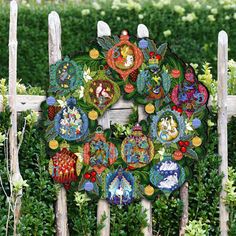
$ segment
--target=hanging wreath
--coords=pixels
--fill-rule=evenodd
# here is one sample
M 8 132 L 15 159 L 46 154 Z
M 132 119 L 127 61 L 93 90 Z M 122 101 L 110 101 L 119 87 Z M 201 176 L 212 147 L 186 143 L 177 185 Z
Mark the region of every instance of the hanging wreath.
M 162 193 L 168 196 L 178 189 L 190 175 L 190 169 L 195 160 L 204 155 L 204 146 L 206 142 L 206 128 L 208 92 L 204 85 L 199 82 L 193 68 L 181 60 L 169 48 L 167 43 L 157 44 L 147 37 L 138 39 L 131 37 L 127 31 L 122 31 L 121 36 L 107 36 L 97 37 L 98 45 L 93 45 L 88 54 L 76 56 L 72 60 L 66 57 L 50 67 L 50 86 L 44 110 L 45 111 L 46 137 L 52 158 L 50 162 L 50 173 L 55 181 L 64 184 L 68 187 L 71 181 L 77 181 L 78 189 L 94 196 L 108 200 L 111 204 L 124 205 L 131 203 L 135 199 L 145 197 L 152 200 L 158 195 Z M 112 124 L 111 128 L 104 130 L 98 123 L 98 119 L 102 119 L 108 108 L 114 108 L 114 104 L 121 98 L 134 102 L 133 112 L 128 119 L 130 123 L 124 126 L 119 124 Z M 146 113 L 142 121 L 138 118 L 136 106 L 143 107 Z M 57 150 L 67 139 L 69 146 L 65 149 Z M 62 175 L 55 177 L 55 166 Z M 121 115 L 117 112 L 117 116 Z

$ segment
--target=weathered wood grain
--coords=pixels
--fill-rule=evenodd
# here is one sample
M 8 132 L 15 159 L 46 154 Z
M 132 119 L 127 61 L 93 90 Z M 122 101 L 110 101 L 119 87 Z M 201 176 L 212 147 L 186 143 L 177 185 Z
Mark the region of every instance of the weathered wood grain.
M 227 233 L 228 229 L 227 223 L 229 216 L 226 206 L 224 202 L 224 198 L 226 197 L 225 186 L 228 179 L 228 151 L 227 128 L 227 87 L 228 53 L 228 37 L 225 31 L 221 31 L 218 36 L 218 83 L 217 94 L 218 102 L 217 100 L 218 106 L 218 137 L 219 135 L 218 147 L 219 155 L 221 156 L 222 160 L 219 170 L 219 174 L 223 174 L 222 185 L 222 190 L 220 194 L 220 226 L 221 236 L 225 236 L 229 234 Z

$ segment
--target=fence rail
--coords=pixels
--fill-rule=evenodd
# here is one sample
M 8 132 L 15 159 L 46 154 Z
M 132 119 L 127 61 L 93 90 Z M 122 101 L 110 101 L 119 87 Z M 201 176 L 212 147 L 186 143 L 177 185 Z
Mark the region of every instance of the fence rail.
M 223 199 L 225 195 L 224 188 L 227 178 L 228 159 L 227 154 L 227 121 L 231 116 L 236 115 L 236 96 L 227 95 L 227 82 L 228 40 L 227 35 L 224 31 L 220 31 L 218 41 L 218 107 L 219 107 L 218 116 L 219 153 L 222 157 L 222 163 L 220 167 L 219 172 L 224 174 L 221 196 L 219 205 L 220 207 L 220 220 L 221 236 L 227 236 L 227 225 L 228 213 L 224 204 Z M 10 157 L 12 165 L 13 175 L 20 178 L 19 163 L 17 149 L 17 113 L 31 109 L 41 113 L 40 104 L 45 100 L 46 96 L 16 95 L 17 63 L 17 2 L 13 0 L 10 6 L 10 22 L 9 45 L 9 103 L 12 113 L 11 117 L 12 125 L 11 131 L 9 139 L 10 145 Z M 61 27 L 59 15 L 55 12 L 51 12 L 48 18 L 49 40 L 48 44 L 49 58 L 49 65 L 54 63 L 61 58 Z M 120 99 L 112 108 L 104 114 L 103 118 L 98 121 L 107 129 L 111 122 L 115 122 L 126 123 L 128 115 L 132 107 L 132 103 Z M 58 193 L 55 212 L 56 218 L 56 227 L 58 236 L 65 236 L 69 235 L 67 220 L 66 190 L 62 187 Z M 179 235 L 184 235 L 185 227 L 188 221 L 188 183 L 185 183 L 180 192 L 180 196 L 184 204 Z M 105 227 L 102 229 L 101 236 L 109 236 L 110 232 L 110 211 L 109 204 L 104 200 L 100 200 L 98 203 L 97 218 L 99 223 L 101 216 L 105 211 L 107 217 Z M 149 226 L 142 230 L 145 236 L 152 236 L 152 210 L 151 202 L 145 200 L 141 201 L 143 208 L 147 210 L 147 214 Z M 102 27 L 98 27 L 98 35 L 110 35 L 110 28 L 104 21 Z M 139 25 L 137 32 L 146 35 L 150 33 L 145 25 Z M 19 206 L 14 214 L 15 223 L 17 224 L 20 210 L 20 198 L 19 201 Z M 139 117 L 144 118 L 143 108 L 139 106 Z M 0 95 L 0 112 L 2 109 L 2 98 Z M 16 230 L 14 230 L 14 235 L 17 235 Z M 117 112 L 119 112 L 119 116 L 116 116 Z

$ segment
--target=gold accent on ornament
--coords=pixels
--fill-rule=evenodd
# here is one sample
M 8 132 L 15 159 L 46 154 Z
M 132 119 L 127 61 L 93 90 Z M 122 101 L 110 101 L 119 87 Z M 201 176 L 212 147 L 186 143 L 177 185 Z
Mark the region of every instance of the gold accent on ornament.
M 59 145 L 57 140 L 50 140 L 49 143 L 49 147 L 54 150 L 58 148 Z
M 89 55 L 92 59 L 97 59 L 99 56 L 99 51 L 98 50 L 94 48 L 95 49 L 90 50 Z
M 201 145 L 202 143 L 202 139 L 199 137 L 197 136 L 193 138 L 192 141 L 193 146 L 197 147 Z
M 70 145 L 64 140 L 60 145 L 60 149 L 67 148 L 65 149 L 69 149 Z
M 98 118 L 98 114 L 95 110 L 91 110 L 88 114 L 89 119 L 92 120 L 96 120 Z
M 149 114 L 150 114 L 154 113 L 155 109 L 154 105 L 150 103 L 145 106 L 145 111 Z
M 144 192 L 147 196 L 152 196 L 154 192 L 154 188 L 150 185 L 149 185 L 145 187 Z

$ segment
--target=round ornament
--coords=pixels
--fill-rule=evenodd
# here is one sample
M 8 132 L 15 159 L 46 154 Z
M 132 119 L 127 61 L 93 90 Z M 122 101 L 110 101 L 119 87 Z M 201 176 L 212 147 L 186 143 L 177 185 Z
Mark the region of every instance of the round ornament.
M 71 98 L 67 100 L 67 106 L 64 107 L 55 117 L 55 129 L 58 135 L 59 135 L 64 139 L 70 141 L 75 140 L 79 140 L 86 136 L 88 131 L 88 119 L 85 113 L 80 108 L 76 107 L 76 99 L 72 98 Z
M 152 139 L 162 143 L 165 144 L 169 144 L 178 142 L 184 134 L 185 128 L 185 124 L 183 116 L 182 116 L 177 112 L 168 108 L 160 111 L 151 117 L 152 120 L 150 130 Z
M 202 143 L 202 139 L 199 137 L 197 136 L 193 138 L 192 141 L 193 146 L 197 147 L 201 145 Z
M 142 127 L 138 124 L 133 127 L 133 130 L 131 134 L 131 135 L 124 139 L 121 145 L 121 152 L 122 158 L 130 167 L 135 168 L 139 168 L 144 166 L 150 163 L 153 158 L 154 154 L 154 147 L 152 142 L 151 139 L 144 135 L 142 131 Z
M 120 89 L 118 85 L 111 80 L 105 75 L 105 71 L 99 71 L 97 76 L 92 80 L 88 81 L 85 86 L 84 96 L 87 103 L 92 105 L 102 114 L 104 113 L 106 109 L 112 105 L 117 102 L 120 96 Z
M 153 185 L 158 188 L 166 194 L 168 195 L 173 191 L 177 189 L 184 183 L 185 179 L 185 173 L 183 168 L 177 163 L 173 161 L 167 157 L 162 161 L 152 167 L 150 171 L 150 180 Z
M 149 185 L 145 187 L 144 191 L 145 195 L 150 196 L 152 196 L 154 193 L 154 188 L 150 185 Z
M 180 70 L 176 69 L 173 69 L 171 72 L 171 76 L 174 78 L 179 78 L 181 74 Z
M 90 49 L 89 56 L 93 59 L 97 59 L 99 56 L 99 51 L 96 49 L 92 49 L 91 51 Z
M 201 120 L 197 118 L 194 118 L 192 121 L 192 125 L 194 129 L 196 129 L 200 127 L 201 125 Z
M 84 148 L 84 163 L 91 166 L 98 174 L 100 174 L 109 166 L 113 164 L 116 160 L 118 156 L 118 151 L 114 144 L 110 142 L 107 142 L 102 129 L 100 126 L 97 129 L 95 134 L 91 141 L 87 143 L 85 143 Z
M 96 120 L 98 117 L 98 113 L 94 110 L 93 110 L 89 112 L 88 115 L 89 119 L 92 120 Z
M 124 80 L 126 80 L 130 73 L 140 67 L 143 61 L 143 55 L 141 50 L 136 46 L 129 41 L 129 37 L 128 33 L 123 33 L 120 37 L 120 42 L 114 45 L 107 53 L 106 60 L 108 65 L 117 72 L 118 72 L 123 79 Z
M 132 93 L 134 90 L 135 89 L 133 85 L 129 83 L 125 85 L 124 89 L 126 93 Z
M 145 106 L 145 111 L 149 114 L 150 114 L 154 113 L 155 109 L 155 106 L 152 104 L 150 103 Z
M 94 189 L 94 184 L 92 182 L 88 181 L 86 183 L 85 181 L 84 188 L 85 190 L 90 192 L 91 191 Z
M 175 160 L 181 160 L 183 157 L 183 152 L 179 151 L 181 150 L 176 150 L 173 154 L 174 161 Z
M 81 66 L 77 65 L 77 63 L 69 59 L 69 57 L 65 57 L 63 60 L 59 60 L 56 64 L 50 66 L 50 87 L 48 91 L 51 92 L 57 93 L 59 95 L 65 95 L 75 90 L 78 86 L 82 86 L 83 84 L 83 71 Z
M 49 96 L 46 100 L 47 105 L 52 106 L 56 103 L 56 99 L 52 96 Z
M 146 49 L 148 46 L 148 41 L 144 39 L 142 39 L 140 40 L 138 46 L 139 44 L 139 48 L 144 49 Z
M 58 141 L 56 140 L 50 140 L 49 143 L 49 147 L 53 150 L 57 149 L 59 146 Z
M 109 173 L 106 177 L 105 190 L 105 196 L 109 203 L 117 205 L 125 205 L 129 204 L 133 201 L 134 197 L 134 184 L 135 180 L 132 174 L 129 172 L 124 171 L 122 168 L 120 168 L 114 172 Z

